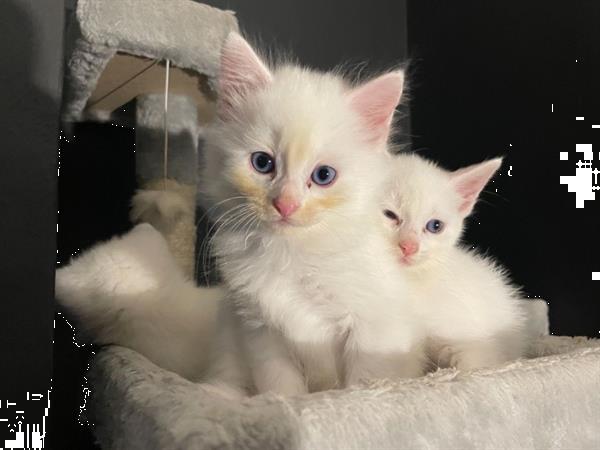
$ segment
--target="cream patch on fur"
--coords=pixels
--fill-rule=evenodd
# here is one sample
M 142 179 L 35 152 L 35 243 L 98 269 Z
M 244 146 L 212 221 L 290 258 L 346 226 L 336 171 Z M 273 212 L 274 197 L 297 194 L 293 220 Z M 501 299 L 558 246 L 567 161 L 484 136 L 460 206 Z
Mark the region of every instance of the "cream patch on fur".
M 314 145 L 309 124 L 303 122 L 297 124 L 293 127 L 288 128 L 284 131 L 281 142 L 285 156 L 288 172 L 300 170 L 314 153 Z
M 249 176 L 244 168 L 239 168 L 234 170 L 231 179 L 234 186 L 238 189 L 240 193 L 247 197 L 247 199 L 259 207 L 265 210 L 267 206 L 267 190 Z
M 301 208 L 296 215 L 295 218 L 308 222 L 312 221 L 317 214 L 325 210 L 334 209 L 343 203 L 346 199 L 344 196 L 332 194 L 325 197 L 309 199 Z

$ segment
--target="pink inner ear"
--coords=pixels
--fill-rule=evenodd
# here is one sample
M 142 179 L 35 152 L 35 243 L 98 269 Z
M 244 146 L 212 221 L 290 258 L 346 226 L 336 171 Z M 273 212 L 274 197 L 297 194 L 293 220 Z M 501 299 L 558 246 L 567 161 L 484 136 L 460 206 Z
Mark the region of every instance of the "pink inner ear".
M 399 102 L 402 94 L 404 82 L 404 73 L 401 71 L 396 71 L 381 76 L 370 81 L 363 85 L 356 88 L 351 92 L 350 97 L 352 105 L 362 118 L 373 140 L 380 142 L 388 139 L 391 123 L 395 109 Z
M 218 110 L 220 115 L 229 115 L 239 100 L 245 97 L 248 93 L 264 87 L 270 83 L 272 79 L 270 72 L 247 42 L 237 33 L 231 32 L 227 38 L 221 51 L 220 72 L 218 80 L 219 90 Z
M 466 215 L 471 212 L 475 204 L 480 193 L 503 162 L 501 158 L 497 158 L 492 160 L 462 168 L 452 173 L 451 178 L 456 190 L 461 196 L 463 200 L 458 211 Z
M 459 208 L 459 212 L 465 214 L 469 214 L 472 210 L 476 202 L 480 192 L 482 188 L 480 190 L 475 182 L 471 184 L 457 185 L 456 189 L 458 193 L 462 196 L 463 201 Z

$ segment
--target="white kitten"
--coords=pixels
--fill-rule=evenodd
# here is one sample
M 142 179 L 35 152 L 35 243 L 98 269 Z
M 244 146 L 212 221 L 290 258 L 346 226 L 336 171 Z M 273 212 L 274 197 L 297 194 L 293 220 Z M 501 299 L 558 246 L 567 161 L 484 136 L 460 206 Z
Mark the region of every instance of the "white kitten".
M 461 169 L 451 173 L 415 155 L 399 155 L 394 163 L 395 169 L 380 214 L 385 224 L 385 232 L 397 252 L 397 262 L 418 301 L 418 308 L 427 331 L 433 362 L 441 366 L 450 365 L 465 369 L 495 365 L 521 356 L 525 344 L 523 311 L 519 305 L 518 292 L 509 282 L 504 270 L 489 258 L 483 257 L 458 245 L 465 218 L 470 214 L 480 192 L 501 165 L 501 159 L 495 159 Z
M 218 230 L 213 241 L 219 267 L 231 292 L 230 305 L 234 313 L 232 329 L 238 332 L 257 392 L 274 391 L 284 394 L 296 394 L 351 384 L 364 377 L 415 376 L 421 374 L 420 337 L 415 325 L 404 319 L 411 307 L 409 299 L 403 297 L 403 278 L 395 276 L 394 257 L 383 235 L 372 232 L 378 221 L 376 196 L 391 160 L 386 148 L 393 114 L 402 92 L 403 74 L 398 71 L 388 73 L 359 86 L 352 86 L 338 76 L 286 65 L 270 70 L 239 35 L 230 35 L 222 51 L 218 119 L 206 133 L 205 166 L 200 180 Z M 221 360 L 213 365 L 209 378 L 237 379 L 239 375 L 227 375 L 228 363 Z M 228 335 L 230 343 L 219 346 L 220 356 L 234 354 L 236 339 Z

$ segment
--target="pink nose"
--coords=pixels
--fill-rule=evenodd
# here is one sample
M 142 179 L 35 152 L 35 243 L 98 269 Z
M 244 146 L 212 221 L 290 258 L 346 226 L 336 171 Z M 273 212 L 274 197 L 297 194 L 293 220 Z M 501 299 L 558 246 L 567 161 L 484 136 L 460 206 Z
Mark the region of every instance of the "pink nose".
M 299 207 L 299 203 L 295 200 L 288 197 L 279 197 L 273 200 L 273 205 L 275 208 L 284 219 L 292 215 Z
M 406 240 L 408 241 L 403 241 L 399 243 L 399 247 L 400 247 L 405 257 L 406 256 L 410 256 L 414 254 L 418 251 L 419 247 L 419 246 L 418 242 L 410 240 Z

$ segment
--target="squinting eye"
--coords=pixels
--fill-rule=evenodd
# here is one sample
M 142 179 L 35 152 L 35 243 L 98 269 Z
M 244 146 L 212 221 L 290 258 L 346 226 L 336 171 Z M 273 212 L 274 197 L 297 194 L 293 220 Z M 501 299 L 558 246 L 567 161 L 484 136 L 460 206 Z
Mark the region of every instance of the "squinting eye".
M 267 174 L 272 172 L 275 168 L 275 163 L 272 156 L 265 152 L 259 151 L 251 154 L 251 161 L 252 165 L 256 171 L 263 174 Z
M 311 176 L 312 181 L 319 185 L 323 186 L 330 185 L 335 179 L 337 173 L 335 169 L 329 166 L 324 165 L 316 168 L 313 172 Z
M 444 227 L 444 223 L 441 221 L 437 219 L 432 219 L 427 222 L 426 227 L 425 227 L 428 232 L 434 233 L 438 233 L 442 231 Z
M 383 212 L 386 217 L 399 223 L 399 219 L 398 216 L 392 211 L 387 209 L 383 211 Z

